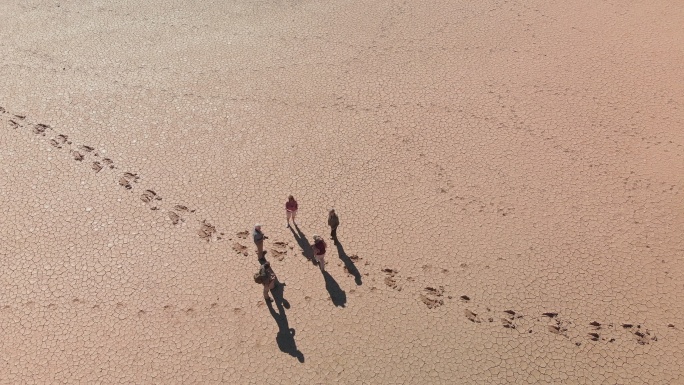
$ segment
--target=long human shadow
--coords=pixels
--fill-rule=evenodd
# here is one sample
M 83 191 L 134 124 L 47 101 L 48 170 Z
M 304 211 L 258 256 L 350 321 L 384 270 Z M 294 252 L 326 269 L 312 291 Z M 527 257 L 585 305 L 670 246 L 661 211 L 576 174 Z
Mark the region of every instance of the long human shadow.
M 280 350 L 298 359 L 299 363 L 303 363 L 305 360 L 303 353 L 297 349 L 296 343 L 294 339 L 295 333 L 295 328 L 290 328 L 284 308 L 290 308 L 289 302 L 285 300 L 283 295 L 284 289 L 284 284 L 280 283 L 271 291 L 278 312 L 275 311 L 271 302 L 266 302 L 271 315 L 277 323 L 279 330 L 276 336 L 276 341 Z
M 300 228 L 296 225 L 290 227 L 290 230 L 292 233 L 299 246 L 302 250 L 303 255 L 310 261 L 315 262 L 314 256 L 314 252 L 308 240 L 303 232 L 299 229 Z
M 325 280 L 326 288 L 334 305 L 338 307 L 345 307 L 347 299 L 345 291 L 341 288 L 337 282 L 327 271 L 323 271 L 323 275 Z
M 350 257 L 346 254 L 342 245 L 338 240 L 336 245 L 338 253 L 340 260 L 344 263 L 345 267 L 349 273 L 353 275 L 355 279 L 355 283 L 358 285 L 362 285 L 362 279 L 360 273 L 353 262 Z

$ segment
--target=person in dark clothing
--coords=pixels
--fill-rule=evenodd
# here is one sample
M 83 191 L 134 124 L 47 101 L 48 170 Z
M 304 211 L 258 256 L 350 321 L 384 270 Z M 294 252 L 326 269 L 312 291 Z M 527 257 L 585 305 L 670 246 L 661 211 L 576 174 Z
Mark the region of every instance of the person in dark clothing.
M 334 209 L 330 209 L 329 212 L 328 220 L 328 224 L 331 228 L 331 237 L 334 241 L 335 246 L 336 245 L 338 244 L 337 235 L 337 228 L 339 225 L 339 219 Z
M 325 271 L 325 257 L 326 249 L 327 245 L 321 237 L 317 235 L 313 235 L 314 243 L 311 248 L 314 250 L 314 258 L 318 262 L 321 272 Z
M 268 293 L 275 288 L 277 277 L 273 271 L 271 267 L 269 262 L 265 262 L 260 269 L 260 275 L 264 277 L 262 280 L 264 300 L 268 302 L 272 302 L 273 301 L 270 297 Z

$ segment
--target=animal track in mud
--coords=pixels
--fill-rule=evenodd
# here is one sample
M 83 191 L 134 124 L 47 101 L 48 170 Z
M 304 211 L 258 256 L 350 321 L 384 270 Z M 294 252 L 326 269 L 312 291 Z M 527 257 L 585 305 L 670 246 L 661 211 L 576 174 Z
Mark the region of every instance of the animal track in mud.
M 159 208 L 160 207 L 156 204 L 163 199 L 162 198 L 156 194 L 156 192 L 152 190 L 146 190 L 141 194 L 140 198 L 143 202 L 149 205 L 151 210 L 158 210 Z
M 288 246 L 287 242 L 281 242 L 277 241 L 273 243 L 273 246 L 270 250 L 271 254 L 279 261 L 283 260 L 287 254 L 287 246 Z
M 86 155 L 91 155 L 97 158 L 90 163 L 90 167 L 95 173 L 99 173 L 105 169 L 116 169 L 114 162 L 109 158 L 100 158 L 100 155 L 93 146 L 85 144 L 80 144 L 73 148 L 68 147 L 72 144 L 67 135 L 57 133 L 57 135 L 49 140 L 48 143 L 57 149 L 67 148 L 69 153 L 74 160 L 81 162 L 86 158 Z M 138 174 L 130 172 L 125 172 L 119 178 L 119 185 L 129 190 L 133 189 L 133 184 L 138 182 L 139 178 Z M 174 207 L 175 212 L 169 209 L 168 215 L 175 225 L 184 219 L 180 216 L 185 213 L 191 213 L 196 210 L 189 210 L 186 206 L 178 205 Z M 147 190 L 141 195 L 141 199 L 146 203 L 150 205 L 152 210 L 158 210 L 159 206 L 155 203 L 162 199 L 152 190 Z M 55 131 L 51 126 L 42 123 L 30 124 L 26 124 L 34 134 L 44 136 L 48 130 Z M 207 235 L 212 236 L 217 232 L 213 226 L 200 223 L 201 236 L 206 239 Z M 25 116 L 15 114 L 13 119 L 7 119 L 13 128 L 26 127 L 21 123 L 16 120 L 24 121 Z M 222 238 L 216 237 L 217 240 Z
M 585 334 L 577 333 L 581 326 L 559 316 L 559 312 L 544 312 L 537 320 L 542 323 L 546 322 L 545 330 L 553 334 L 562 336 L 574 342 L 575 346 L 581 346 L 582 342 L 577 338 L 585 338 L 594 342 L 614 343 L 619 337 L 618 332 L 612 323 L 602 323 L 595 321 L 587 323 L 588 328 Z M 639 325 L 625 323 L 621 325 L 621 329 L 630 333 L 634 341 L 642 346 L 659 340 L 653 331 Z M 503 315 L 500 319 L 500 325 L 507 329 L 520 329 L 525 316 L 518 311 L 508 309 L 502 311 Z M 463 314 L 468 320 L 474 323 L 483 323 L 483 317 L 474 311 L 468 308 L 463 308 Z M 524 323 L 526 332 L 519 335 L 533 333 L 534 325 L 529 325 L 536 320 L 528 320 Z M 467 303 L 471 301 L 468 296 L 460 296 L 462 303 Z M 484 317 L 484 319 L 490 323 L 494 322 L 494 317 Z M 426 292 L 434 293 L 435 288 L 425 288 Z M 667 328 L 673 328 L 674 324 L 667 324 Z M 432 305 L 432 301 L 427 301 L 425 305 Z M 492 311 L 487 306 L 486 311 Z M 424 293 L 421 297 L 426 296 Z
M 172 211 L 168 211 L 167 214 L 173 225 L 177 225 L 181 220 L 181 218 L 176 212 Z
M 34 134 L 45 136 L 46 129 L 47 130 L 52 128 L 48 125 L 40 123 L 38 123 L 33 126 L 32 130 Z
M 75 150 L 71 150 L 70 153 L 72 156 L 74 160 L 78 161 L 82 161 L 84 158 L 83 154 Z
M 516 329 L 518 325 L 517 326 L 516 320 L 523 318 L 523 315 L 513 310 L 505 310 L 502 312 L 506 315 L 500 319 L 503 327 L 506 328 L 512 329 Z
M 437 288 L 427 287 L 424 289 L 424 293 L 420 294 L 420 297 L 423 303 L 430 309 L 436 308 L 444 304 L 443 296 L 444 292 L 444 288 L 445 287 L 441 286 Z
M 624 329 L 634 336 L 637 343 L 641 345 L 646 345 L 653 341 L 657 341 L 655 334 L 651 334 L 651 330 L 644 328 L 642 329 L 640 324 L 635 326 L 631 324 L 622 324 L 623 329 Z
M 54 138 L 50 140 L 50 144 L 59 149 L 61 149 L 63 145 L 67 144 L 68 140 L 68 136 L 61 134 L 59 134 Z
M 93 162 L 88 164 L 97 174 L 106 169 L 115 169 L 114 162 L 108 158 L 101 158 L 93 146 L 82 144 L 71 148 L 72 143 L 67 135 L 59 134 L 45 142 L 57 149 L 66 149 L 76 161 L 82 161 L 88 156 L 94 156 Z M 34 135 L 45 136 L 47 131 L 56 131 L 51 127 L 45 124 L 32 124 L 24 122 L 25 116 L 15 114 L 11 119 L 4 117 L 12 128 L 29 128 Z M 420 295 L 422 301 L 429 308 L 435 308 L 444 304 L 444 288 L 426 287 Z M 623 327 L 624 330 L 630 333 L 637 343 L 644 345 L 658 340 L 651 330 L 639 326 Z M 542 314 L 549 319 L 550 323 L 547 327 L 550 332 L 567 336 L 568 329 L 572 327 L 572 323 L 564 321 L 558 318 L 558 313 L 550 312 Z M 183 216 L 196 211 L 181 205 L 177 205 L 166 211 L 173 224 L 177 224 L 184 220 Z M 197 233 L 201 239 L 209 240 L 214 238 L 219 240 L 218 232 L 214 226 L 205 221 L 201 221 Z M 603 337 L 606 331 L 603 325 L 595 321 L 589 324 L 592 329 L 587 331 L 586 337 L 593 341 L 599 341 L 603 340 L 614 341 Z M 386 285 L 400 292 L 398 270 L 386 268 L 381 271 L 385 273 L 384 281 Z M 504 315 L 501 319 L 501 323 L 505 328 L 512 329 L 518 328 L 517 321 L 519 313 L 511 311 L 504 311 Z M 133 188 L 133 184 L 138 182 L 139 178 L 137 174 L 128 172 L 119 177 L 119 184 L 129 190 Z M 161 200 L 153 190 L 146 190 L 141 194 L 140 199 L 147 204 L 155 203 Z M 286 242 L 275 242 L 271 252 L 278 258 L 287 254 Z M 480 212 L 486 207 L 503 215 L 507 215 L 510 209 L 502 209 L 502 205 L 488 205 L 480 204 Z M 468 309 L 464 309 L 464 313 L 467 319 L 475 323 L 482 323 L 481 317 L 476 313 Z M 247 255 L 247 247 L 238 243 L 234 243 L 233 248 L 237 253 Z M 250 231 L 242 231 L 236 234 L 239 239 L 248 239 Z M 470 297 L 464 295 L 459 298 L 464 303 L 470 303 Z M 362 259 L 355 255 L 351 255 L 349 259 L 356 262 Z M 163 310 L 168 311 L 173 310 L 172 305 L 166 305 Z M 432 272 L 433 267 L 426 265 L 423 270 Z M 195 311 L 188 307 L 184 312 L 188 314 Z M 102 309 L 100 305 L 96 304 L 91 307 L 98 310 Z M 441 274 L 447 274 L 449 270 L 441 269 Z M 56 304 L 50 304 L 49 309 L 55 308 Z M 147 315 L 150 311 L 139 309 Z M 468 268 L 465 262 L 460 268 Z M 371 287 L 370 291 L 375 291 L 376 287 Z M 122 303 L 116 306 L 123 308 Z M 0 112 L 6 113 L 3 108 Z M 489 321 L 494 322 L 490 316 Z
M 472 311 L 468 309 L 464 309 L 464 314 L 467 319 L 472 322 L 477 323 L 481 323 L 481 320 L 477 313 L 475 313 Z
M 191 209 L 190 210 L 187 206 L 181 205 L 176 205 L 172 208 L 178 212 L 183 213 L 193 213 L 197 210 Z
M 395 277 L 398 273 L 398 271 L 394 269 L 389 268 L 385 268 L 381 270 L 387 275 L 384 280 L 385 284 L 390 287 L 396 290 L 401 291 L 401 287 L 397 285 L 397 281 Z
M 205 220 L 203 220 L 201 224 L 200 228 L 197 233 L 198 233 L 199 237 L 204 240 L 209 241 L 211 240 L 214 234 L 216 234 L 216 228 Z
M 97 161 L 96 161 L 92 163 L 91 168 L 97 173 L 99 173 L 102 169 L 103 167 L 101 163 Z
M 94 148 L 90 146 L 86 145 L 80 145 L 79 144 L 78 149 L 84 152 L 88 152 L 89 153 L 95 150 L 94 149 Z
M 125 172 L 119 179 L 119 185 L 129 190 L 133 188 L 132 183 L 137 183 L 140 177 L 136 174 L 128 172 Z
M 175 205 L 172 210 L 170 210 L 166 213 L 171 220 L 174 225 L 176 225 L 181 222 L 185 221 L 183 215 L 189 213 L 194 213 L 196 210 L 190 210 L 187 206 L 181 205 Z
M 235 242 L 232 247 L 238 254 L 241 254 L 245 256 L 248 256 L 248 248 L 245 246 L 239 243 Z

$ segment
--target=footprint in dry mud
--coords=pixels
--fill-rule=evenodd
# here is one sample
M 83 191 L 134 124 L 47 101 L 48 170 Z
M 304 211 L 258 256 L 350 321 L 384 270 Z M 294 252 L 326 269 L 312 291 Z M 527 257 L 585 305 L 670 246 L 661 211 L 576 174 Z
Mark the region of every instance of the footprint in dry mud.
M 186 206 L 182 205 L 175 205 L 172 211 L 168 211 L 168 215 L 174 225 L 185 221 L 182 215 L 188 213 L 193 213 L 196 211 L 190 209 Z
M 86 145 L 82 145 L 78 146 L 78 149 L 84 152 L 89 153 L 95 150 L 94 149 L 94 148 L 90 146 Z
M 151 190 L 146 190 L 141 194 L 140 198 L 143 202 L 149 205 L 152 210 L 158 210 L 159 207 L 156 204 L 157 202 L 162 200 L 162 198 L 157 195 L 155 191 Z
M 242 239 L 246 239 L 249 235 L 249 231 L 242 231 L 237 233 L 236 232 L 237 237 Z
M 385 284 L 390 287 L 396 290 L 401 291 L 401 287 L 398 286 L 397 281 L 395 277 L 398 272 L 397 270 L 389 268 L 386 268 L 382 270 L 387 275 L 384 280 Z
M 424 289 L 424 293 L 420 294 L 420 297 L 423 303 L 430 309 L 436 308 L 444 304 L 443 296 L 444 292 L 444 287 L 440 286 L 439 288 L 427 287 Z
M 34 134 L 45 136 L 46 129 L 47 130 L 52 128 L 48 125 L 40 123 L 38 123 L 33 126 L 32 130 Z
M 653 341 L 657 341 L 657 338 L 654 333 L 653 335 L 650 330 L 645 328 L 641 329 L 641 325 L 626 324 L 622 324 L 623 329 L 627 330 L 630 333 L 635 337 L 637 343 L 641 345 L 646 345 Z
M 184 213 L 193 213 L 197 210 L 191 209 L 190 210 L 187 206 L 181 205 L 175 205 L 174 208 L 177 212 Z
M 132 183 L 137 183 L 139 176 L 136 174 L 128 172 L 125 172 L 119 179 L 119 185 L 129 190 L 132 189 Z
M 82 161 L 84 158 L 83 153 L 82 155 L 79 151 L 73 150 L 71 150 L 70 153 L 72 156 L 74 160 L 78 161 Z
M 167 214 L 173 225 L 177 225 L 181 221 L 181 217 L 175 212 L 173 211 L 169 211 Z
M 59 149 L 61 149 L 63 145 L 67 144 L 68 142 L 68 137 L 65 135 L 61 134 L 59 135 L 58 135 L 54 138 L 50 140 L 50 144 L 55 147 Z
M 217 233 L 216 228 L 205 220 L 203 220 L 201 224 L 200 228 L 197 232 L 200 238 L 204 240 L 209 241 L 211 240 L 213 235 Z
M 501 319 L 502 326 L 505 328 L 516 329 L 517 327 L 516 320 L 522 318 L 523 316 L 513 310 L 505 310 L 504 312 L 506 315 L 502 318 Z
M 550 319 L 549 323 L 547 325 L 547 330 L 554 334 L 561 335 L 567 337 L 568 326 L 569 322 L 565 322 L 558 318 L 558 313 L 552 312 L 542 313 L 542 315 Z
M 20 124 L 15 121 L 11 119 L 9 121 L 10 126 L 11 125 L 13 129 L 18 129 L 16 128 L 20 127 Z
M 103 165 L 99 162 L 98 161 L 94 161 L 91 165 L 91 169 L 98 173 L 103 169 Z
M 287 248 L 288 244 L 285 242 L 283 242 L 278 241 L 273 243 L 273 247 L 270 250 L 271 254 L 279 261 L 283 260 L 287 254 Z
M 481 323 L 481 320 L 477 313 L 475 313 L 471 311 L 468 309 L 464 309 L 464 314 L 466 318 L 472 322 L 477 323 Z
M 248 248 L 245 246 L 239 243 L 235 242 L 232 247 L 238 254 L 241 254 L 245 256 L 248 256 Z

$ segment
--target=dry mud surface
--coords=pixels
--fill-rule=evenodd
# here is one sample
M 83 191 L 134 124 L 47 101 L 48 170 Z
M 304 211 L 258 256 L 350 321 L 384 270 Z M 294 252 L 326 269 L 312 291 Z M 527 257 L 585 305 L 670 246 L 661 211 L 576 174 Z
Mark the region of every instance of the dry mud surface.
M 7 1 L 0 2 L 0 197 L 0 383 L 278 383 L 683 384 L 684 371 L 684 184 L 684 10 L 679 1 L 333 1 L 329 2 L 203 1 Z M 283 285 L 276 305 L 266 306 L 252 277 L 257 265 L 254 245 L 246 233 L 256 221 L 265 225 L 267 255 Z M 335 206 L 340 216 L 340 248 L 329 243 L 327 275 L 309 262 L 312 234 L 327 234 L 326 209 Z M 299 198 L 299 232 L 285 229 L 284 205 L 288 193 Z

